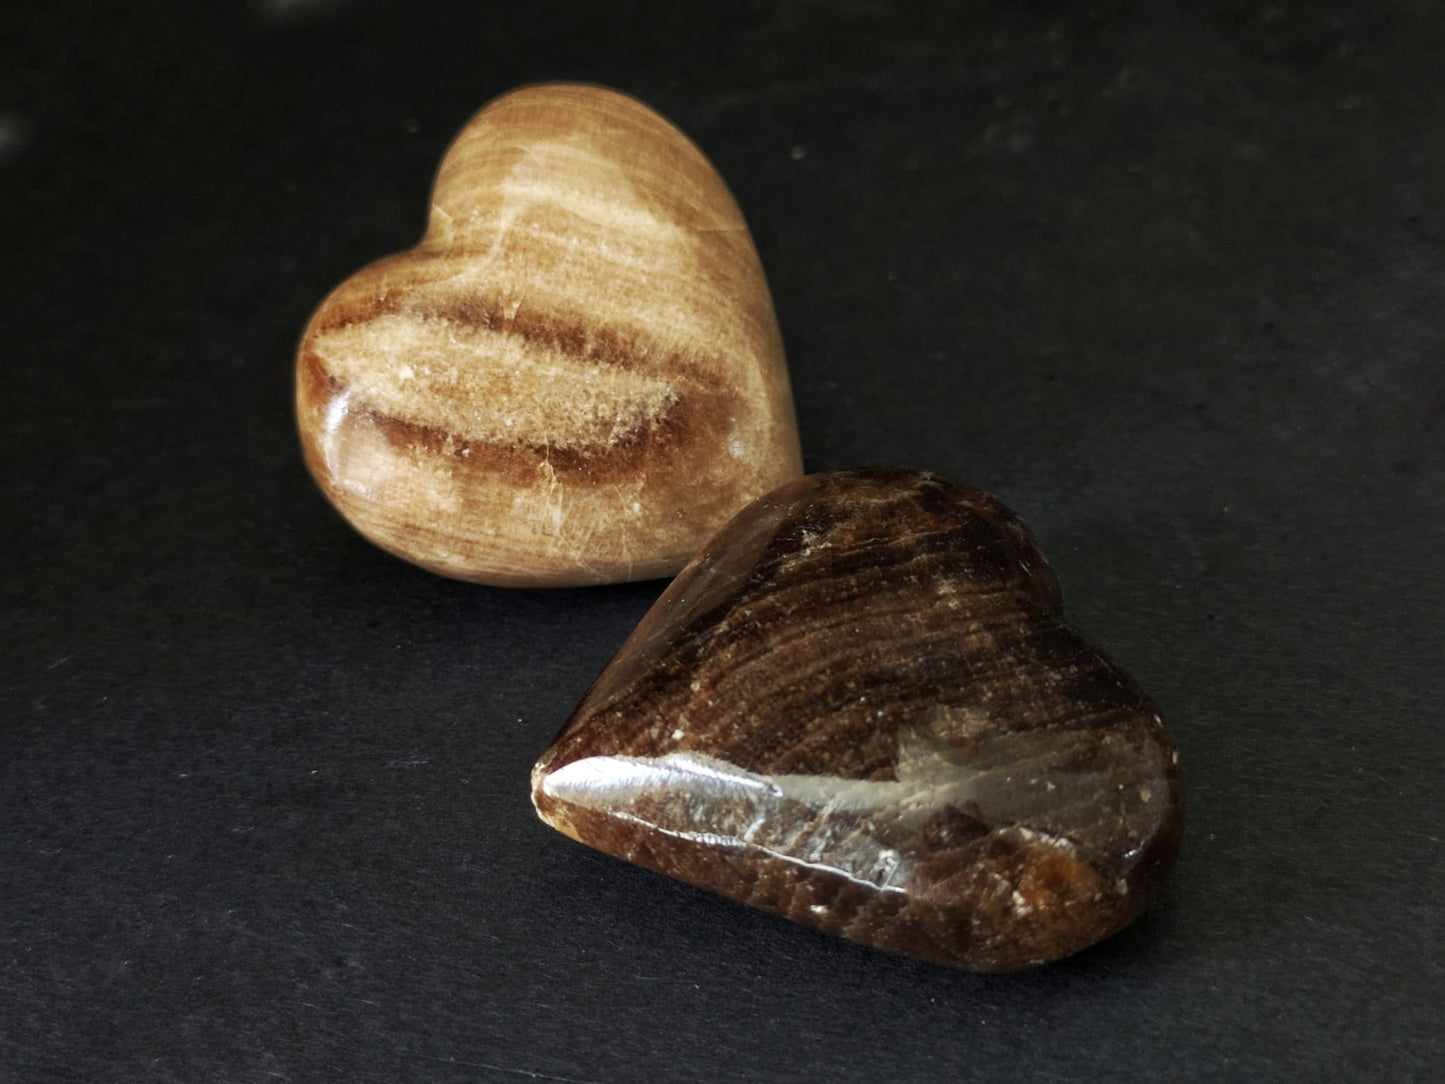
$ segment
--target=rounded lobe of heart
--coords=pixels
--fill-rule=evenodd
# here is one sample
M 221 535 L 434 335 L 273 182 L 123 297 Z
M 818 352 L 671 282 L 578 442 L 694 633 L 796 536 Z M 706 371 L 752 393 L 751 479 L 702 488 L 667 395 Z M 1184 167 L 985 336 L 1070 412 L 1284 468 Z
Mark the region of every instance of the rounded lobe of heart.
M 596 848 L 829 932 L 894 952 L 982 971 L 1008 971 L 1076 952 L 1124 926 L 1154 898 L 1175 860 L 1182 826 L 1183 786 L 1176 751 L 1154 705 L 1123 672 L 1063 621 L 1057 579 L 1018 517 L 983 492 L 914 471 L 862 471 L 809 477 L 787 484 L 739 513 L 675 580 L 599 678 L 533 771 L 533 800 L 544 821 Z
M 312 316 L 297 352 L 297 411 L 306 461 L 324 492 L 353 525 L 384 548 L 442 574 L 496 584 L 559 585 L 648 578 L 674 573 L 737 508 L 802 471 L 783 349 L 761 265 L 739 209 L 712 165 L 680 131 L 635 99 L 596 87 L 549 85 L 518 90 L 486 106 L 459 134 L 439 168 L 427 233 L 417 248 L 368 266 L 338 287 Z

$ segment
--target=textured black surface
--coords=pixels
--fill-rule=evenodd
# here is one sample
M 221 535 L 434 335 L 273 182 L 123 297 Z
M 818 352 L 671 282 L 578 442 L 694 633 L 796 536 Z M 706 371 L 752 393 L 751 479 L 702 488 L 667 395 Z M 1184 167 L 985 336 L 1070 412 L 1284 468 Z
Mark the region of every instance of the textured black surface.
M 1020 4 L 390 4 L 272 0 L 255 4 L 8 5 L 0 17 L 0 224 L 5 272 L 0 408 L 6 577 L 0 607 L 0 1077 L 9 1080 L 931 1080 L 1006 1077 L 1429 1078 L 1442 1059 L 1441 620 L 1445 613 L 1445 314 L 1444 10 L 1429 3 Z M 291 349 L 310 308 L 344 275 L 420 234 L 431 171 L 454 130 L 490 96 L 526 80 L 593 79 L 639 94 L 685 128 L 718 163 L 752 224 L 779 306 L 810 469 L 890 464 L 924 467 L 996 491 L 1031 523 L 1063 580 L 1068 614 L 1159 701 L 1180 746 L 1191 799 L 1182 861 L 1156 908 L 1119 936 L 1063 964 L 1010 977 L 973 977 L 852 947 L 589 852 L 537 823 L 526 800 L 529 765 L 662 585 L 540 593 L 487 589 L 435 579 L 373 549 L 346 529 L 305 476 L 290 418 Z

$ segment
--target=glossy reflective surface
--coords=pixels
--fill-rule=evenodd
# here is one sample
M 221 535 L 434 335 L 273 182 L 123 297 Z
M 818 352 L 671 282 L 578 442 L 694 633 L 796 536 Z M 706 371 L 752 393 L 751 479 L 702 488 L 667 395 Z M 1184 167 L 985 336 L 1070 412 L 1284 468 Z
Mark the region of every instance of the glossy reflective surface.
M 534 801 L 541 816 L 559 830 L 609 853 L 856 941 L 946 964 L 990 971 L 1010 970 L 1065 956 L 1117 930 L 1142 910 L 1173 866 L 1182 826 L 1183 790 L 1177 755 L 1155 707 L 1130 679 L 1061 619 L 1058 581 L 1023 524 L 986 493 L 913 471 L 868 471 L 805 477 L 743 510 L 678 577 L 610 664 L 534 770 Z
M 485 107 L 461 132 L 440 164 L 426 236 L 416 249 L 379 261 L 342 283 L 314 314 L 299 343 L 296 409 L 307 463 L 325 494 L 357 529 L 384 548 L 442 574 L 496 584 L 559 585 L 671 576 L 739 508 L 802 470 L 783 351 L 765 279 L 745 222 L 725 184 L 699 150 L 674 126 L 633 98 L 597 87 L 546 84 L 514 91 Z

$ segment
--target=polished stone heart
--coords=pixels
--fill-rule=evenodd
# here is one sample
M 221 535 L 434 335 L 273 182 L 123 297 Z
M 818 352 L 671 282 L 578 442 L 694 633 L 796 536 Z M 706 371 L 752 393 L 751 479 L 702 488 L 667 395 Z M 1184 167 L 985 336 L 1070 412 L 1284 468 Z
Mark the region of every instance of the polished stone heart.
M 391 552 L 444 575 L 502 585 L 568 585 L 673 575 L 740 507 L 801 472 L 801 459 L 782 345 L 761 265 L 742 215 L 719 174 L 682 132 L 632 97 L 592 86 L 547 85 L 525 88 L 496 99 L 467 124 L 440 163 L 426 235 L 416 248 L 370 265 L 339 286 L 315 312 L 299 343 L 296 406 L 306 462 L 326 495 L 361 533 Z
M 898 470 L 808 476 L 785 485 L 739 513 L 678 576 L 607 667 L 533 771 L 533 800 L 543 820 L 590 846 L 836 935 L 898 953 L 983 971 L 1006 971 L 1052 960 L 1084 948 L 1122 927 L 1146 907 L 1174 863 L 1182 828 L 1183 790 L 1177 753 L 1153 703 L 1106 657 L 1062 620 L 1057 579 L 1024 525 L 993 497 L 932 475 Z

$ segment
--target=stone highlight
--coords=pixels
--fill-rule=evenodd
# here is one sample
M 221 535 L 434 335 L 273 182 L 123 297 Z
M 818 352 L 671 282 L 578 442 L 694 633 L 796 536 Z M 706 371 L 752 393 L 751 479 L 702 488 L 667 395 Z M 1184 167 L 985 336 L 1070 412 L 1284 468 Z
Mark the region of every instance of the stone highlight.
M 463 128 L 440 164 L 426 234 L 418 247 L 372 264 L 341 284 L 313 314 L 298 348 L 296 402 L 305 460 L 325 495 L 363 535 L 395 554 L 443 575 L 499 585 L 570 585 L 671 576 L 743 505 L 801 472 L 801 457 L 782 344 L 763 271 L 742 214 L 716 170 L 680 130 L 631 97 L 604 88 L 561 84 L 526 87 L 491 102 Z
M 1184 806 L 1178 755 L 1154 705 L 1131 679 L 1061 619 L 1058 580 L 1023 523 L 989 494 L 916 471 L 861 471 L 806 477 L 783 486 L 739 513 L 680 574 L 609 664 L 533 771 L 533 802 L 546 823 L 600 850 L 819 929 L 892 952 L 981 971 L 1008 971 L 1057 959 L 1091 945 L 1129 923 L 1154 897 L 1177 858 Z

